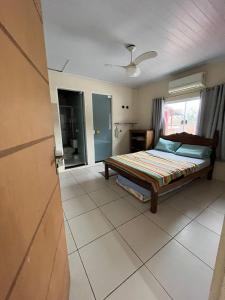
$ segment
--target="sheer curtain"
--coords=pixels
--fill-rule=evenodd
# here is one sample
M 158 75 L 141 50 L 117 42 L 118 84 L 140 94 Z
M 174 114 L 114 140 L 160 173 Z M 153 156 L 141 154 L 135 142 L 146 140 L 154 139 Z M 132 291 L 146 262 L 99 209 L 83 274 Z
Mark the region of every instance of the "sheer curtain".
M 217 158 L 225 161 L 225 84 L 221 84 L 214 87 L 203 90 L 201 94 L 201 108 L 199 122 L 199 128 L 198 130 L 199 134 L 212 139 L 217 129 L 219 132 L 219 142 L 217 150 Z
M 154 131 L 154 143 L 155 145 L 158 141 L 160 133 L 160 130 L 163 129 L 163 109 L 165 100 L 164 97 L 159 97 L 161 98 L 157 98 L 153 99 L 153 103 L 152 120 L 152 127 Z

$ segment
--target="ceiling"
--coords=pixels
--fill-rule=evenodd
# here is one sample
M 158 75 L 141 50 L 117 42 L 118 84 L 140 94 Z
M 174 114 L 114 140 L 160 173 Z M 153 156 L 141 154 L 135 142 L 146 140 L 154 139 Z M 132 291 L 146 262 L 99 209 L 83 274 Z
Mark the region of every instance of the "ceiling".
M 43 0 L 42 5 L 44 20 L 48 67 L 52 69 L 61 70 L 68 59 L 70 60 L 65 69 L 65 73 L 71 73 L 122 84 L 129 86 L 136 87 L 170 74 L 211 60 L 225 56 L 225 0 L 219 0 L 63 0 Z M 150 50 L 156 50 L 159 56 L 141 64 L 142 74 L 137 78 L 128 78 L 123 69 L 105 67 L 105 63 L 124 65 L 129 63 L 129 54 L 123 45 L 127 43 L 136 43 L 137 49 L 134 56 Z

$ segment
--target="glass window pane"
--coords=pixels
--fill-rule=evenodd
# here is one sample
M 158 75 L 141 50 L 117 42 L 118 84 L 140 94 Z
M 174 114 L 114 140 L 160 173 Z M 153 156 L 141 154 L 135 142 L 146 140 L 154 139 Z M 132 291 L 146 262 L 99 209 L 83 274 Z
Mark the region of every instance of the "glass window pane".
M 195 134 L 196 134 L 198 117 L 200 106 L 200 98 L 195 99 L 193 100 L 189 100 L 174 102 L 166 102 L 164 109 L 164 134 L 167 135 L 175 133 L 183 132 L 184 131 L 188 133 Z
M 165 134 L 167 135 L 179 132 L 182 132 L 184 129 L 184 120 L 185 106 L 185 102 L 177 102 L 175 103 L 167 103 L 165 104 L 164 113 L 164 118 Z
M 200 104 L 200 99 L 196 99 L 198 100 L 188 101 L 186 103 L 185 122 L 184 131 L 192 134 L 196 134 L 197 130 L 197 123 L 199 110 Z

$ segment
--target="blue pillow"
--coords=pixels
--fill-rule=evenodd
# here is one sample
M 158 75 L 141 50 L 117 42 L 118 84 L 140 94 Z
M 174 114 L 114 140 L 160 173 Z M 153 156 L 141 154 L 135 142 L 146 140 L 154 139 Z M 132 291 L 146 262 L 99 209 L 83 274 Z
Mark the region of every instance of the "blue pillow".
M 195 145 L 183 144 L 176 152 L 177 155 L 190 157 L 195 158 L 204 159 L 209 158 L 212 152 L 212 149 L 209 147 L 205 146 Z
M 160 138 L 156 146 L 155 147 L 156 150 L 158 150 L 166 152 L 175 153 L 177 149 L 181 146 L 181 143 L 179 142 L 175 142 L 161 138 Z

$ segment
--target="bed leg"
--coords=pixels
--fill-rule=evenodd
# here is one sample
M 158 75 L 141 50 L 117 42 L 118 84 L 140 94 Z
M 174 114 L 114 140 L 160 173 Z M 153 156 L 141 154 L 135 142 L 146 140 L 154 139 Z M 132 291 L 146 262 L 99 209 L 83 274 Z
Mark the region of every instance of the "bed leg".
M 150 210 L 152 213 L 156 213 L 157 212 L 158 200 L 158 193 L 157 193 L 152 190 L 151 193 L 151 205 Z
M 109 169 L 108 164 L 105 163 L 105 179 L 108 180 L 109 178 Z
M 207 178 L 208 180 L 212 180 L 213 170 L 210 170 L 207 174 Z

